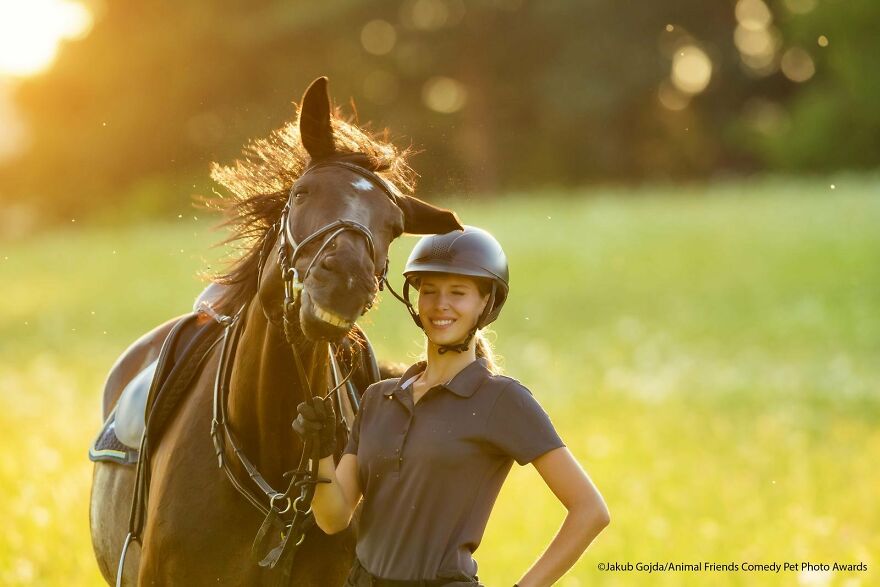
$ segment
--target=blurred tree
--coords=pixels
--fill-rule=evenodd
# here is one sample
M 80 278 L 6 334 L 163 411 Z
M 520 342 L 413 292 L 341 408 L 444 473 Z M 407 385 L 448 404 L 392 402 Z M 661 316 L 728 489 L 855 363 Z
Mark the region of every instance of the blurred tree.
M 304 0 L 191 0 L 181 3 L 156 0 L 138 3 L 107 2 L 90 36 L 65 48 L 52 70 L 21 85 L 16 99 L 27 118 L 31 147 L 22 157 L 0 168 L 0 189 L 62 217 L 83 209 L 114 207 L 122 200 L 147 212 L 184 206 L 190 193 L 210 190 L 207 172 L 211 160 L 230 161 L 248 138 L 264 135 L 294 115 L 292 103 L 315 76 L 330 75 L 332 93 L 341 104 L 355 98 L 360 119 L 391 128 L 398 142 L 424 151 L 412 163 L 422 175 L 422 192 L 480 193 L 545 184 L 568 185 L 603 179 L 630 180 L 699 177 L 717 172 L 761 169 L 808 170 L 874 166 L 878 152 L 878 53 L 873 48 L 880 4 L 867 0 L 821 0 L 742 0 L 721 6 L 696 0 L 649 3 L 620 0 L 400 0 L 308 2 Z
M 880 78 L 880 55 L 877 32 L 880 25 L 880 3 L 873 0 L 787 0 L 775 6 L 774 13 L 779 15 L 783 39 L 781 70 L 775 75 L 776 87 L 756 87 L 750 97 L 752 107 L 746 110 L 747 116 L 735 128 L 742 144 L 758 155 L 765 166 L 774 170 L 815 172 L 842 169 L 869 169 L 880 164 Z M 790 57 L 787 69 L 786 56 Z
M 321 3 L 269 1 L 243 2 L 194 0 L 183 4 L 172 2 L 108 3 L 89 37 L 65 49 L 52 70 L 21 85 L 17 99 L 27 118 L 32 146 L 22 158 L 6 165 L 4 176 L 19 196 L 37 202 L 48 212 L 65 217 L 87 208 L 114 206 L 121 197 L 138 198 L 147 212 L 184 204 L 189 194 L 208 188 L 207 173 L 211 160 L 235 157 L 246 139 L 274 128 L 295 112 L 290 99 L 300 94 L 309 80 L 326 70 L 328 45 L 316 23 L 331 22 L 354 3 L 341 0 Z

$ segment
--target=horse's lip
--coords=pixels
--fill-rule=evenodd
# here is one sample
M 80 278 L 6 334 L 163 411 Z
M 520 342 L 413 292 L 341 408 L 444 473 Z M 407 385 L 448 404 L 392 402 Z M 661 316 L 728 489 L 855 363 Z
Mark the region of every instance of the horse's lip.
M 313 315 L 321 321 L 336 327 L 346 329 L 351 327 L 354 321 L 344 318 L 333 312 L 322 307 L 312 299 Z

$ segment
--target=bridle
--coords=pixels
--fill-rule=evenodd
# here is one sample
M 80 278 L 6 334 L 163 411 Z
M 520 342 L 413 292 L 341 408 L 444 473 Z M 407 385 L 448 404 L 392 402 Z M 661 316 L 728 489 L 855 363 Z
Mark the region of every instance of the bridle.
M 354 232 L 364 237 L 370 257 L 376 263 L 374 240 L 369 228 L 359 222 L 348 219 L 338 219 L 314 231 L 299 242 L 295 239 L 290 226 L 291 201 L 290 197 L 282 210 L 280 220 L 268 231 L 261 251 L 258 273 L 258 293 L 267 250 L 272 244 L 272 236 L 277 235 L 278 249 L 278 260 L 284 292 L 284 299 L 282 307 L 283 329 L 288 344 L 294 344 L 295 334 L 291 326 L 296 304 L 304 287 L 304 283 L 315 264 L 324 252 L 338 236 L 347 231 Z M 312 164 L 305 170 L 300 179 L 316 169 L 331 167 L 342 167 L 359 175 L 381 190 L 399 208 L 398 197 L 383 178 L 368 169 L 346 161 L 329 159 Z M 306 246 L 324 239 L 301 277 L 295 265 Z M 381 271 L 375 274 L 378 290 L 382 291 L 387 283 L 388 261 L 387 256 Z M 375 304 L 373 299 L 363 309 L 362 316 Z M 264 312 L 271 323 L 275 322 L 265 310 L 264 304 Z
M 290 577 L 295 552 L 304 541 L 306 532 L 314 523 L 311 504 L 317 484 L 331 481 L 318 477 L 319 447 L 310 439 L 306 439 L 297 469 L 284 474 L 290 481 L 285 491 L 276 491 L 264 478 L 243 451 L 227 420 L 227 402 L 233 362 L 246 311 L 245 306 L 226 321 L 223 342 L 214 390 L 211 433 L 219 465 L 235 489 L 265 517 L 252 546 L 252 556 L 261 566 L 273 569 L 281 567 L 282 580 Z M 292 351 L 300 385 L 309 397 L 315 396 L 297 348 L 298 337 L 294 327 L 296 307 L 311 269 L 327 248 L 342 233 L 349 231 L 362 235 L 366 241 L 370 257 L 375 261 L 374 239 L 369 229 L 361 223 L 348 219 L 340 219 L 323 226 L 297 243 L 289 224 L 291 209 L 289 198 L 278 222 L 277 232 L 270 230 L 261 249 L 258 273 L 258 300 L 268 320 L 277 326 L 259 297 L 259 288 L 268 248 L 273 244 L 272 235 L 277 234 L 279 263 L 284 292 L 282 311 L 284 336 Z M 344 391 L 356 414 L 359 407 L 359 397 L 350 379 L 355 370 L 354 365 L 344 378 L 335 352 L 334 343 L 329 343 L 330 368 L 333 386 L 322 399 Z M 370 170 L 345 161 L 331 159 L 314 163 L 307 168 L 301 177 L 318 168 L 342 167 L 358 174 L 380 189 L 398 206 L 397 196 L 382 178 Z M 313 256 L 301 278 L 295 264 L 305 247 L 322 239 L 322 243 Z M 226 462 L 227 443 L 252 483 L 240 480 Z M 376 277 L 380 291 L 387 282 L 388 258 Z M 378 369 L 373 363 L 371 376 L 378 378 Z M 280 530 L 281 541 L 266 552 L 277 539 Z M 372 299 L 363 312 L 373 305 Z M 297 488 L 300 495 L 292 497 Z

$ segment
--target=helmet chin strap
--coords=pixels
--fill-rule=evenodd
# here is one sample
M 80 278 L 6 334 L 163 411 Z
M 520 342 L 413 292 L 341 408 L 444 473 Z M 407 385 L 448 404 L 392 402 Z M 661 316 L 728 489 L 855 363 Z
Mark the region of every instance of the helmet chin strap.
M 453 351 L 458 353 L 462 353 L 468 351 L 472 339 L 477 332 L 478 328 L 475 325 L 470 331 L 464 341 L 458 344 L 448 345 L 438 345 L 438 354 L 442 355 L 449 351 Z
M 444 354 L 449 351 L 453 351 L 458 353 L 462 353 L 469 350 L 470 343 L 480 326 L 484 324 L 494 305 L 496 289 L 496 285 L 493 281 L 491 292 L 484 309 L 481 315 L 474 326 L 466 337 L 461 343 L 450 345 L 438 345 L 438 354 Z

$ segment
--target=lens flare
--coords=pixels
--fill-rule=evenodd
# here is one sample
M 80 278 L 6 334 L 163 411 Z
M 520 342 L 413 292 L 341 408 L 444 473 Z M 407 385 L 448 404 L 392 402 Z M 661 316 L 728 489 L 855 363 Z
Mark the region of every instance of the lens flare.
M 92 15 L 83 4 L 67 0 L 29 0 L 25 2 L 0 1 L 0 76 L 25 77 L 37 74 L 47 69 L 52 63 L 63 40 L 81 38 L 90 32 L 93 21 Z
M 673 58 L 672 69 L 672 83 L 682 92 L 693 95 L 703 92 L 710 82 L 712 71 L 712 63 L 706 52 L 694 45 L 689 45 L 678 50 Z

